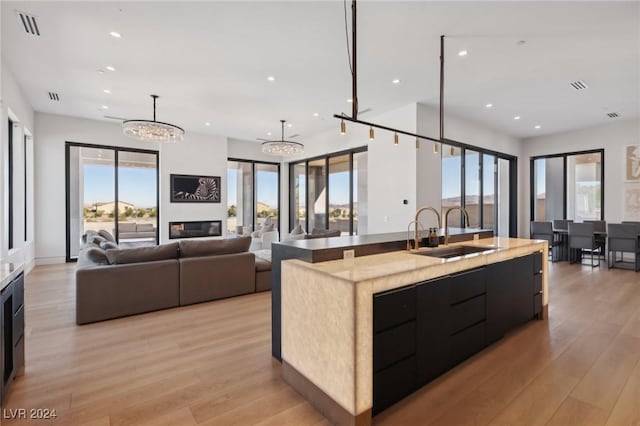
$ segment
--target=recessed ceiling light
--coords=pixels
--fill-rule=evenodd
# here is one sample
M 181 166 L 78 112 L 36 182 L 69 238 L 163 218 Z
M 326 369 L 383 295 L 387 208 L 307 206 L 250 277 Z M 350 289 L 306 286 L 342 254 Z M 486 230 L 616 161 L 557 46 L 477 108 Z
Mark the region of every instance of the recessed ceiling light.
M 116 70 L 115 67 L 109 65 L 105 67 L 105 69 L 112 72 Z
M 468 53 L 468 51 L 466 50 L 462 50 L 458 52 L 458 56 L 466 56 Z
M 211 127 L 211 123 L 209 122 L 205 122 L 205 124 L 204 122 L 205 126 L 209 127 L 210 125 Z
M 493 104 L 492 103 L 488 103 L 484 106 L 487 108 L 492 108 L 493 106 Z
M 287 127 L 289 128 L 293 127 L 293 124 L 291 123 L 287 123 Z
M 535 125 L 534 128 L 536 129 L 540 129 L 541 127 L 541 125 Z
M 101 105 L 101 109 L 106 110 L 110 108 L 106 105 Z
M 275 77 L 273 76 L 269 76 L 268 75 L 267 80 L 271 82 L 275 81 Z
M 107 89 L 104 89 L 103 92 L 107 94 L 111 94 L 111 90 Z
M 400 79 L 395 79 L 393 80 L 392 81 L 393 84 L 398 84 L 400 83 Z
M 348 104 L 349 103 L 352 103 L 353 102 L 351 98 L 349 99 L 347 99 Z
M 313 113 L 314 118 L 315 117 L 318 117 L 319 115 L 319 113 L 315 112 L 317 113 Z
M 514 116 L 513 119 L 515 120 L 519 120 L 522 118 L 519 116 Z
M 271 136 L 273 134 L 271 132 L 267 132 L 267 136 Z
M 109 33 L 112 37 L 117 38 L 121 38 L 121 34 L 118 32 L 113 31 Z

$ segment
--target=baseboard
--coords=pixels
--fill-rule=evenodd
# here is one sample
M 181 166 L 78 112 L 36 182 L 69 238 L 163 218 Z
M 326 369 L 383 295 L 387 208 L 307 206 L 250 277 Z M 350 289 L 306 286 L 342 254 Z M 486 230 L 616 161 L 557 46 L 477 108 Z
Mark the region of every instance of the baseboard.
M 35 259 L 35 266 L 47 265 L 56 264 L 61 264 L 66 263 L 66 259 L 63 255 L 63 257 L 40 257 Z

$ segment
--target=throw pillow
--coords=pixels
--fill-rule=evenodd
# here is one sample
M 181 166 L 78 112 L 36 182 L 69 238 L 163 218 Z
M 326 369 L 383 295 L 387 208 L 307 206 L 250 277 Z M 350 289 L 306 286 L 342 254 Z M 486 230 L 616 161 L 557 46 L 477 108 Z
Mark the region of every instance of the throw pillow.
M 98 231 L 98 235 L 99 235 L 105 239 L 106 241 L 115 242 L 115 238 L 106 230 L 102 229 Z
M 266 233 L 264 232 L 269 232 L 274 231 L 275 226 L 272 222 L 271 224 L 265 224 L 261 230 L 262 234 Z
M 193 257 L 217 255 L 239 253 L 248 251 L 252 240 L 250 236 L 244 236 L 240 237 L 223 239 L 191 240 L 179 240 L 180 250 L 180 257 Z
M 146 262 L 173 259 L 177 259 L 179 246 L 176 242 L 155 246 L 148 246 L 135 248 L 121 249 L 112 249 L 106 250 L 106 255 L 110 264 L 122 264 Z
M 100 243 L 100 248 L 102 248 L 104 250 L 113 249 L 117 249 L 119 248 L 117 244 L 115 242 L 111 241 L 105 241 Z
M 301 224 L 298 224 L 290 233 L 289 235 L 291 236 L 305 234 L 305 232 L 302 227 Z
M 85 256 L 91 261 L 97 264 L 108 264 L 108 259 L 106 255 L 105 251 L 97 247 L 90 247 L 85 250 Z

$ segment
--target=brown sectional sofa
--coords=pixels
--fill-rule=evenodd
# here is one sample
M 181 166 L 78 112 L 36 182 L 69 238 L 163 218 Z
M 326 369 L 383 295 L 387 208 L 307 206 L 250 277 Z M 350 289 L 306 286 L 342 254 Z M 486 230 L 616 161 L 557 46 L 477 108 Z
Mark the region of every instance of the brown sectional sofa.
M 247 251 L 251 242 L 251 236 L 218 240 L 184 240 L 162 245 L 136 248 L 103 250 L 89 240 L 81 251 L 76 271 L 76 323 L 82 324 L 162 309 L 187 305 L 271 289 L 271 263 Z

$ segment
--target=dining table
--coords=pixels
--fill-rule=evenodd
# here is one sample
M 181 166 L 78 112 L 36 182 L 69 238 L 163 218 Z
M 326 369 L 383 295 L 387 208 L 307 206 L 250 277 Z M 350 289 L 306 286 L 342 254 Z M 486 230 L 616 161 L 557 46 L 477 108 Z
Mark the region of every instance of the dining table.
M 581 250 L 570 250 L 569 246 L 568 229 L 558 228 L 554 228 L 553 231 L 554 237 L 554 241 L 559 242 L 559 244 L 554 245 L 552 249 L 552 258 L 558 261 L 565 261 L 576 262 L 581 261 Z M 606 231 L 594 231 L 595 240 L 603 242 L 601 256 L 604 256 L 605 252 L 605 248 L 607 234 Z

